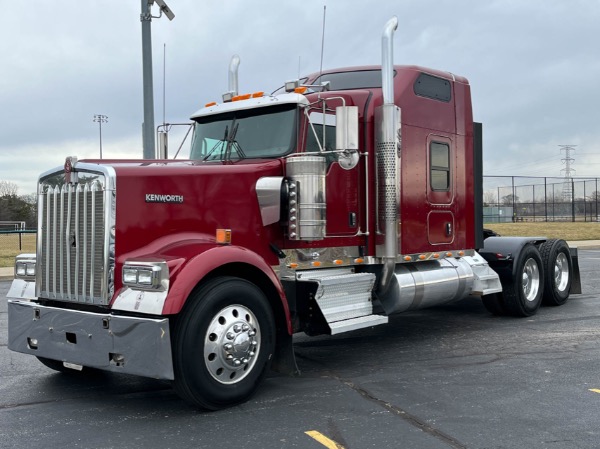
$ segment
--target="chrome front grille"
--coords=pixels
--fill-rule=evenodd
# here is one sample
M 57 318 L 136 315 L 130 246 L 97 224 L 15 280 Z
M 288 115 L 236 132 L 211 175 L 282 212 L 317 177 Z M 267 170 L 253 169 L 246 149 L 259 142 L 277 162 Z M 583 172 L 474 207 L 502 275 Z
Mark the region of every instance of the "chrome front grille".
M 38 271 L 36 287 L 38 297 L 62 301 L 106 305 L 110 299 L 113 261 L 110 256 L 114 247 L 110 234 L 110 218 L 113 208 L 110 204 L 115 195 L 106 188 L 105 175 L 97 174 L 79 177 L 77 183 L 58 184 L 55 176 L 40 182 L 38 210 L 38 238 L 37 261 Z

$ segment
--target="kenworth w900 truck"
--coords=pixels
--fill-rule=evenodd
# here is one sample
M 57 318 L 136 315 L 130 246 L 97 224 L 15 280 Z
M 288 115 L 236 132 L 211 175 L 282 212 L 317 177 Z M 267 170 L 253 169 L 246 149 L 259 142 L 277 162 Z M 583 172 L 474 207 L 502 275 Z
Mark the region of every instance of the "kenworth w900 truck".
M 292 343 L 293 333 L 333 335 L 386 323 L 390 314 L 442 304 L 475 294 L 493 314 L 534 315 L 542 302 L 558 306 L 580 289 L 576 252 L 562 240 L 541 238 L 503 238 L 484 231 L 482 220 L 482 125 L 473 122 L 469 82 L 464 77 L 422 67 L 392 65 L 392 41 L 397 19 L 387 22 L 382 37 L 382 65 L 324 71 L 289 83 L 274 94 L 238 94 L 236 82 L 221 102 L 208 104 L 193 115 L 193 140 L 189 160 L 80 160 L 69 156 L 64 166 L 44 173 L 39 179 L 37 253 L 18 256 L 8 305 L 9 349 L 36 356 L 43 364 L 58 370 L 95 368 L 174 381 L 175 390 L 190 403 L 216 410 L 248 399 L 269 368 L 297 374 Z

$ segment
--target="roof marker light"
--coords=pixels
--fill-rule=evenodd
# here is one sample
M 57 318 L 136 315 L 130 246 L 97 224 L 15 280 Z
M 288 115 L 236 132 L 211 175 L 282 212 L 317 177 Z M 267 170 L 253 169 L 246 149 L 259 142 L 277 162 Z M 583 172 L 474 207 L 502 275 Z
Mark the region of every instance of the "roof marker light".
M 217 104 L 217 102 L 210 102 L 206 104 L 205 103 L 205 107 L 209 107 L 216 106 Z
M 259 91 L 254 93 L 250 96 L 253 98 L 259 98 L 264 96 L 264 92 L 263 91 Z

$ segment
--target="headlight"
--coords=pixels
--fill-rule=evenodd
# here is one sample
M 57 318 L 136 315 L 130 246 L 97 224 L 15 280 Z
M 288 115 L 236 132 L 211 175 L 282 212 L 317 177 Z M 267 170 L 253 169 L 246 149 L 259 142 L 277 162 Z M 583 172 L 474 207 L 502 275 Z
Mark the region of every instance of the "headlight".
M 35 277 L 36 271 L 36 258 L 35 254 L 23 254 L 17 256 L 15 263 L 15 278 L 31 279 Z
M 168 284 L 168 267 L 164 261 L 151 262 L 139 261 L 126 261 L 122 270 L 122 279 L 125 286 L 135 289 L 152 290 L 164 290 Z

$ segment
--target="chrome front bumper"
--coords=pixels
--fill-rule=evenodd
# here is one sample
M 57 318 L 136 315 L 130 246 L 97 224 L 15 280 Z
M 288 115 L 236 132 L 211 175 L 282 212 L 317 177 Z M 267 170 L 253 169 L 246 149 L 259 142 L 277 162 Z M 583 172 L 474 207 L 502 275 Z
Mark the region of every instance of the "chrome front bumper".
M 42 306 L 34 302 L 18 300 L 8 300 L 8 348 L 14 351 L 88 367 L 161 379 L 174 379 L 172 360 L 169 323 L 167 318 L 158 319 L 129 317 L 61 309 L 53 307 Z

